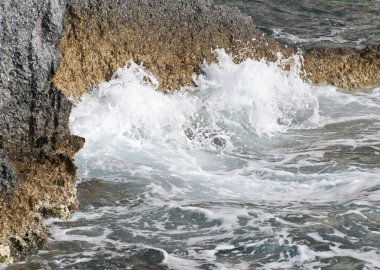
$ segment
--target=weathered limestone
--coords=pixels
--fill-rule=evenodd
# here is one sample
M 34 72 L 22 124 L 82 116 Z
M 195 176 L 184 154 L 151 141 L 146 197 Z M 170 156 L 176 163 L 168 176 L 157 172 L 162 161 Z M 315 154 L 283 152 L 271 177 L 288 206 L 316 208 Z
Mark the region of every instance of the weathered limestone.
M 312 82 L 319 84 L 326 84 L 349 90 L 380 85 L 380 52 L 377 47 L 378 46 L 370 45 L 363 49 L 345 48 L 317 48 L 308 50 L 304 54 L 304 69 L 309 73 L 308 76 Z
M 8 246 L 0 245 L 0 262 L 7 264 L 9 264 L 13 263 L 13 257 L 12 259 L 11 254 L 10 247 Z
M 114 0 L 103 1 L 99 0 L 72 0 L 67 15 L 67 25 L 61 44 L 62 63 L 53 81 L 55 86 L 75 101 L 88 89 L 100 82 L 109 79 L 116 69 L 125 65 L 126 61 L 131 59 L 142 64 L 159 79 L 161 90 L 168 91 L 193 83 L 192 75 L 199 72 L 199 65 L 203 60 L 214 61 L 213 48 L 223 48 L 234 55 L 238 61 L 247 57 L 264 58 L 270 61 L 276 60 L 278 51 L 285 57 L 297 52 L 293 46 L 287 46 L 265 35 L 254 26 L 250 17 L 244 16 L 236 9 L 216 5 L 206 0 L 157 0 L 153 1 L 133 0 L 118 1 Z M 344 89 L 361 88 L 380 84 L 380 54 L 373 48 L 369 47 L 363 50 L 353 49 L 318 48 L 303 52 L 305 61 L 304 66 L 308 79 L 315 83 L 331 84 Z
M 72 0 L 67 15 L 67 25 L 61 44 L 62 61 L 59 69 L 53 80 L 55 86 L 75 101 L 88 89 L 102 81 L 109 79 L 118 68 L 124 66 L 128 60 L 133 59 L 136 63 L 141 63 L 159 79 L 161 90 L 166 91 L 177 89 L 181 86 L 193 84 L 192 77 L 194 73 L 199 73 L 199 65 L 205 59 L 209 61 L 215 60 L 211 49 L 223 48 L 232 53 L 239 59 L 250 57 L 260 58 L 264 57 L 270 60 L 276 60 L 278 51 L 289 56 L 294 50 L 265 35 L 254 26 L 250 17 L 241 14 L 237 9 L 215 5 L 212 1 L 200 0 L 157 0 L 153 1 L 135 0 L 104 0 Z

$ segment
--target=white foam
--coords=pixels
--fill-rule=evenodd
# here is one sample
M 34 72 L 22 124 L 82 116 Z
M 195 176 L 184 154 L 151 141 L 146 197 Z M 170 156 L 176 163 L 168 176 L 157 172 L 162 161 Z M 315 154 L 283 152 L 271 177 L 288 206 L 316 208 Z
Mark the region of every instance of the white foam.
M 237 236 L 233 233 L 241 227 L 240 220 L 247 220 L 247 225 L 266 235 L 273 235 L 279 246 L 297 247 L 297 255 L 292 257 L 284 253 L 279 261 L 264 265 L 262 269 L 289 268 L 296 266 L 321 267 L 316 258 L 328 258 L 342 254 L 355 258 L 361 257 L 370 268 L 377 263 L 371 252 L 360 252 L 354 257 L 349 250 L 337 249 L 326 252 L 318 252 L 305 245 L 294 243 L 287 230 L 279 232 L 271 225 L 273 221 L 281 228 L 305 229 L 321 225 L 328 217 L 329 212 L 302 210 L 304 214 L 314 217 L 318 221 L 294 222 L 272 212 L 275 207 L 280 214 L 284 205 L 304 203 L 319 204 L 341 202 L 346 206 L 352 202 L 373 206 L 380 198 L 380 192 L 373 188 L 380 184 L 380 170 L 375 166 L 361 167 L 361 164 L 339 160 L 347 155 L 343 151 L 338 158 L 330 160 L 328 154 L 336 154 L 335 147 L 378 147 L 380 140 L 379 121 L 380 109 L 378 92 L 354 95 L 339 93 L 332 87 L 315 87 L 304 82 L 300 76 L 298 55 L 287 60 L 294 63 L 289 71 L 282 70 L 277 63 L 249 60 L 236 64 L 224 51 L 217 51 L 218 63 L 202 65 L 203 74 L 194 78 L 198 86 L 166 95 L 158 91 L 158 84 L 154 76 L 132 62 L 116 72 L 111 81 L 103 83 L 84 96 L 71 115 L 70 127 L 74 133 L 86 138 L 86 144 L 76 157 L 82 175 L 115 181 L 135 181 L 142 185 L 145 207 L 131 213 L 124 207 L 103 207 L 89 213 L 88 220 L 95 220 L 105 215 L 123 216 L 128 212 L 131 235 L 169 240 L 187 230 L 195 235 L 183 242 L 190 247 L 189 255 L 183 258 L 160 249 L 165 256 L 164 264 L 174 269 L 195 269 L 200 266 L 200 261 L 212 261 L 216 269 L 249 269 L 249 264 L 230 265 L 217 262 L 218 251 L 231 251 L 239 245 L 227 241 Z M 190 214 L 195 213 L 201 219 L 217 225 L 213 229 L 219 234 L 197 235 L 202 229 L 196 224 L 184 224 L 169 230 L 165 226 L 173 211 Z M 95 245 L 122 244 L 107 238 L 108 229 L 98 238 L 79 235 L 68 235 L 71 229 L 57 230 L 56 236 L 59 241 L 69 236 L 72 240 L 89 242 Z M 166 213 L 152 224 L 146 222 L 140 212 L 150 212 L 165 209 Z M 260 238 L 260 240 L 242 242 L 241 246 L 254 248 L 264 246 L 271 238 Z M 368 214 L 360 209 L 348 209 L 341 217 L 356 214 L 363 218 Z M 357 241 L 334 228 L 330 236 Z M 270 210 L 244 206 L 248 203 L 262 203 L 270 206 Z M 307 234 L 316 241 L 329 242 L 316 232 Z M 75 214 L 72 221 L 82 220 L 87 214 Z M 209 248 L 195 248 L 206 243 L 218 243 Z M 302 206 L 288 212 L 301 211 Z M 357 128 L 355 123 L 366 124 Z M 91 226 L 82 230 L 91 230 Z
M 118 70 L 110 82 L 102 83 L 90 93 L 84 95 L 79 106 L 74 109 L 71 115 L 71 128 L 72 132 L 87 138 L 86 153 L 96 155 L 100 152 L 113 152 L 123 143 L 130 148 L 138 149 L 150 147 L 152 142 L 156 143 L 182 144 L 188 142 L 185 128 L 199 139 L 216 138 L 227 139 L 240 129 L 245 129 L 250 133 L 255 132 L 260 136 L 273 136 L 280 131 L 284 131 L 289 127 L 295 127 L 300 124 L 316 122 L 318 117 L 318 101 L 311 93 L 311 89 L 299 76 L 299 68 L 297 64 L 288 72 L 283 71 L 276 63 L 268 63 L 261 61 L 247 60 L 240 64 L 234 64 L 230 56 L 221 50 L 217 52 L 219 64 L 205 64 L 201 67 L 205 73 L 194 80 L 200 86 L 192 93 L 181 91 L 172 95 L 165 95 L 156 91 L 158 86 L 155 78 L 143 69 L 132 62 L 126 67 Z M 198 140 L 192 140 L 193 145 Z

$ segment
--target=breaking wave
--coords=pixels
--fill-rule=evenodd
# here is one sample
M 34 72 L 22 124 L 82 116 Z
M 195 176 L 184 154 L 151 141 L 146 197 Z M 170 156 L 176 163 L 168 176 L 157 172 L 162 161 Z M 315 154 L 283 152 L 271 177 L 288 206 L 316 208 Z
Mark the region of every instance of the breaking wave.
M 57 243 L 69 240 L 73 243 L 87 243 L 85 248 L 81 245 L 74 245 L 70 258 L 60 260 L 60 264 L 73 265 L 73 258 L 79 258 L 74 264 L 90 267 L 101 264 L 96 255 L 100 252 L 107 252 L 111 262 L 122 263 L 127 256 L 129 265 L 167 267 L 172 269 L 317 269 L 337 264 L 343 267 L 355 265 L 361 269 L 375 269 L 380 266 L 378 237 L 379 233 L 380 169 L 380 110 L 379 89 L 373 89 L 356 95 L 337 92 L 335 88 L 313 86 L 302 80 L 298 55 L 276 63 L 248 60 L 236 64 L 229 55 L 220 49 L 217 53 L 218 63 L 203 63 L 202 74 L 194 78 L 196 85 L 168 95 L 158 91 L 159 84 L 153 75 L 133 62 L 118 70 L 110 81 L 102 83 L 91 92 L 86 94 L 71 114 L 71 131 L 86 138 L 86 144 L 76 157 L 82 179 L 79 188 L 83 209 L 66 223 L 57 222 L 51 225 Z M 287 71 L 280 68 L 285 64 L 291 66 Z

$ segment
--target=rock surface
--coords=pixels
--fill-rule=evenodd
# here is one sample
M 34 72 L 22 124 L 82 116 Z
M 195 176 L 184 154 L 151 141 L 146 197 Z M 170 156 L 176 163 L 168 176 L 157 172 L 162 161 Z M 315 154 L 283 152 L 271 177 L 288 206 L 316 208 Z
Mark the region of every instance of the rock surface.
M 28 250 L 41 245 L 47 233 L 42 221 L 42 216 L 52 216 L 67 217 L 69 209 L 76 208 L 75 166 L 72 160 L 75 151 L 79 149 L 83 140 L 69 134 L 68 119 L 71 109 L 71 104 L 66 97 L 51 84 L 51 80 L 59 64 L 59 46 L 64 26 L 64 16 L 67 3 L 61 0 L 27 0 L 23 1 L 3 0 L 0 4 L 0 141 L 0 228 L 0 241 L 2 253 L 6 253 L 10 247 L 11 254 L 16 257 Z M 10 262 L 12 257 L 0 253 L 1 259 Z
M 216 5 L 206 0 L 157 0 L 153 1 L 135 0 L 104 0 L 71 0 L 67 16 L 67 25 L 61 44 L 62 63 L 53 81 L 55 86 L 61 90 L 72 100 L 77 101 L 84 92 L 100 82 L 109 79 L 118 68 L 125 65 L 127 60 L 133 59 L 136 63 L 141 63 L 158 78 L 162 91 L 168 91 L 193 83 L 192 77 L 194 73 L 199 73 L 199 64 L 204 60 L 211 61 L 215 60 L 212 50 L 216 48 L 223 48 L 234 55 L 237 61 L 247 57 L 262 58 L 272 61 L 276 59 L 279 51 L 285 57 L 297 52 L 293 46 L 287 46 L 265 35 L 254 26 L 251 18 L 241 14 L 237 9 Z M 311 82 L 332 84 L 340 88 L 349 89 L 366 87 L 380 84 L 380 53 L 369 47 L 363 50 L 349 49 L 319 48 L 302 52 L 305 60 L 304 69 Z
M 9 264 L 13 263 L 13 259 L 11 255 L 10 247 L 8 246 L 0 245 L 0 262 L 7 264 Z
M 380 85 L 380 51 L 377 46 L 370 45 L 363 49 L 349 48 L 316 48 L 308 50 L 304 53 L 304 69 L 308 72 L 308 76 L 312 82 L 319 84 L 326 84 L 349 90 Z
M 199 65 L 203 60 L 214 61 L 213 48 L 224 48 L 239 61 L 247 57 L 264 58 L 270 61 L 277 60 L 279 51 L 285 57 L 297 52 L 293 46 L 283 44 L 263 34 L 253 24 L 251 18 L 243 15 L 236 9 L 214 5 L 210 0 L 27 0 L 22 1 L 2 0 L 0 4 L 0 225 L 0 262 L 11 262 L 13 257 L 18 258 L 26 252 L 43 244 L 48 232 L 42 222 L 44 217 L 68 217 L 69 211 L 77 207 L 75 180 L 76 167 L 73 162 L 73 155 L 83 146 L 84 140 L 69 133 L 68 122 L 72 104 L 69 100 L 77 101 L 84 92 L 101 81 L 109 79 L 116 70 L 131 59 L 142 64 L 158 78 L 162 91 L 170 91 L 184 85 L 192 85 L 192 74 L 200 72 Z M 346 88 L 380 85 L 380 54 L 373 46 L 362 50 L 354 49 L 315 49 L 304 52 L 304 67 L 310 80 L 316 83 L 327 83 Z
M 8 158 L 0 148 L 0 193 L 3 197 L 8 196 L 10 195 L 11 191 L 15 188 L 17 181 L 16 175 L 13 167 Z
M 265 35 L 254 26 L 250 17 L 243 15 L 236 9 L 229 7 L 215 5 L 212 1 L 202 0 L 157 0 L 153 1 L 137 0 L 86 0 L 72 0 L 67 15 L 67 25 L 61 45 L 62 62 L 58 71 L 54 78 L 54 85 L 75 101 L 88 89 L 102 81 L 109 79 L 119 67 L 124 66 L 128 60 L 133 59 L 136 63 L 141 63 L 159 79 L 161 90 L 170 91 L 184 85 L 191 85 L 193 73 L 199 73 L 199 65 L 205 59 L 209 61 L 215 60 L 211 49 L 224 48 L 238 59 L 249 57 L 260 58 L 264 57 L 272 61 L 276 59 L 278 51 L 288 55 L 294 52 L 293 48 L 287 47 L 279 42 Z

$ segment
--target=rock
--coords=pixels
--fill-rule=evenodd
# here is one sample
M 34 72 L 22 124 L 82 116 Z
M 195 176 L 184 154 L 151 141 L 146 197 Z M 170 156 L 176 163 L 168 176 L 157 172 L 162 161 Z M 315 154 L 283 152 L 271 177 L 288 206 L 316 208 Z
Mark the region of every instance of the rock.
M 8 246 L 0 245 L 0 262 L 7 264 L 12 264 L 13 262 L 13 257 L 12 259 L 11 254 L 10 247 Z
M 41 148 L 45 145 L 52 146 L 51 140 L 55 133 L 64 136 L 69 134 L 67 123 L 71 105 L 62 93 L 51 86 L 50 82 L 59 64 L 59 44 L 63 30 L 63 22 L 66 3 L 60 0 L 36 1 L 31 0 L 23 1 L 2 0 L 0 4 L 0 49 L 1 61 L 0 74 L 1 98 L 0 111 L 1 115 L 0 124 L 0 135 L 2 146 L 8 153 L 12 151 L 15 156 L 31 153 L 37 148 Z
M 42 216 L 54 216 L 67 217 L 68 210 L 76 208 L 75 166 L 73 162 L 73 155 L 83 144 L 83 139 L 70 135 L 68 121 L 72 105 L 62 92 L 56 89 L 51 83 L 52 78 L 59 65 L 59 44 L 64 30 L 64 18 L 67 2 L 63 0 L 27 0 L 23 1 L 4 0 L 0 2 L 0 150 L 0 242 L 6 255 L 0 255 L 0 261 L 10 261 L 10 256 L 18 257 L 32 249 L 41 246 L 48 233 L 42 221 Z
M 0 150 L 0 196 L 9 196 L 9 195 L 16 185 L 17 181 L 17 179 L 12 165 L 9 161 L 6 155 L 5 155 L 1 149 Z
M 259 59 L 264 58 L 270 61 L 276 60 L 278 51 L 286 58 L 297 51 L 294 46 L 283 44 L 264 34 L 254 26 L 250 17 L 243 15 L 235 8 L 215 5 L 212 1 L 202 0 L 157 0 L 153 1 L 135 0 L 89 0 L 85 1 L 70 0 L 67 16 L 67 25 L 61 44 L 62 63 L 53 80 L 55 86 L 62 91 L 73 101 L 77 101 L 84 92 L 100 82 L 109 79 L 118 68 L 124 66 L 129 59 L 142 64 L 159 79 L 161 90 L 167 92 L 193 83 L 192 77 L 194 73 L 200 73 L 199 65 L 203 60 L 215 61 L 212 49 L 223 48 L 234 55 L 236 62 L 248 57 Z M 349 49 L 319 48 L 301 52 L 305 60 L 303 67 L 308 79 L 314 83 L 331 84 L 344 89 L 356 89 L 380 84 L 380 54 L 371 47 L 364 49 Z
M 304 69 L 308 72 L 307 76 L 313 83 L 333 85 L 345 89 L 349 90 L 375 86 L 380 85 L 380 55 L 375 45 L 370 45 L 363 49 L 351 48 L 314 48 L 304 52 Z
M 281 52 L 285 55 L 289 55 L 295 52 L 293 48 L 286 46 L 262 33 L 254 26 L 250 17 L 243 15 L 236 9 L 229 7 L 215 5 L 212 1 L 202 0 L 157 0 L 153 1 L 137 0 L 90 0 L 86 1 L 78 0 L 70 0 L 67 16 L 67 25 L 61 44 L 62 61 L 59 69 L 53 80 L 55 86 L 61 90 L 73 100 L 77 100 L 84 92 L 100 82 L 109 79 L 118 68 L 124 66 L 128 60 L 132 59 L 136 62 L 142 64 L 159 79 L 161 90 L 166 91 L 177 89 L 181 86 L 193 84 L 192 75 L 200 72 L 199 66 L 204 60 L 215 61 L 212 49 L 223 48 L 234 55 L 237 60 L 249 57 L 260 58 L 264 57 L 272 61 L 277 59 L 277 53 Z

